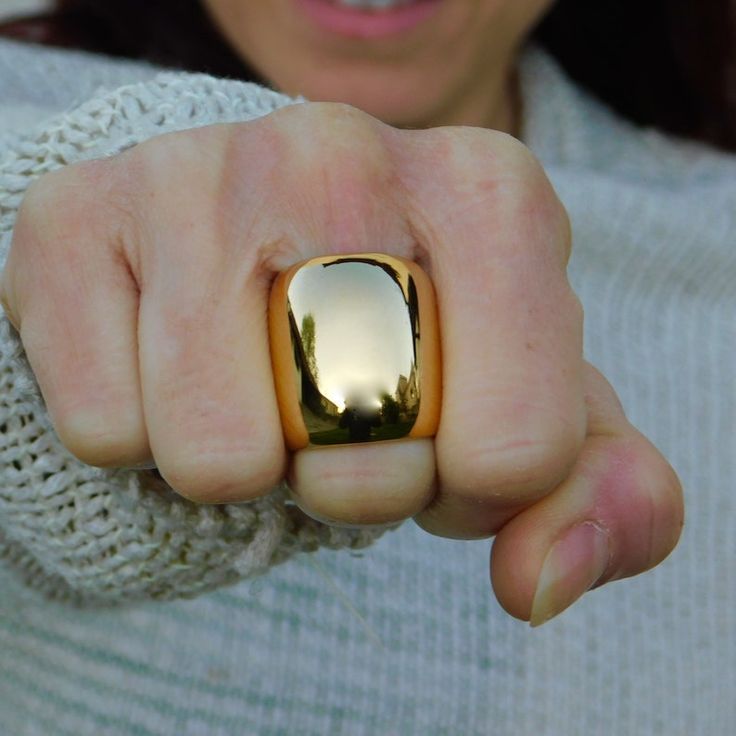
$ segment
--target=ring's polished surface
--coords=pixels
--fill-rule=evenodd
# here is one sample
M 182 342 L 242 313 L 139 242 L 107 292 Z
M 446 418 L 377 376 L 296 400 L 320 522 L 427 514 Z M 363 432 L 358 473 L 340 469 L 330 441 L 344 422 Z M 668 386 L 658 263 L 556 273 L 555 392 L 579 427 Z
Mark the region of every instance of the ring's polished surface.
M 311 445 L 325 445 L 434 436 L 439 420 L 441 383 L 438 324 L 433 286 L 427 274 L 414 262 L 381 253 L 362 253 L 350 255 L 318 257 L 295 265 L 278 275 L 272 288 L 269 309 L 269 325 L 273 373 L 284 433 L 288 447 L 293 450 Z

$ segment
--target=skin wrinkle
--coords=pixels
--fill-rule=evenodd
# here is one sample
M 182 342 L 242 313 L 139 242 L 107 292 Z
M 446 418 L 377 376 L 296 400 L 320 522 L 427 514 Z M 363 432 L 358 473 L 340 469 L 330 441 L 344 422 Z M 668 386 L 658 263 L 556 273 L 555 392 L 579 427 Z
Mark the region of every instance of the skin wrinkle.
M 396 473 L 388 472 L 388 468 L 382 467 L 381 468 L 369 469 L 355 468 L 344 470 L 322 470 L 320 473 L 322 480 L 327 481 L 347 479 L 373 479 L 377 477 L 382 479 L 387 479 L 398 477 Z

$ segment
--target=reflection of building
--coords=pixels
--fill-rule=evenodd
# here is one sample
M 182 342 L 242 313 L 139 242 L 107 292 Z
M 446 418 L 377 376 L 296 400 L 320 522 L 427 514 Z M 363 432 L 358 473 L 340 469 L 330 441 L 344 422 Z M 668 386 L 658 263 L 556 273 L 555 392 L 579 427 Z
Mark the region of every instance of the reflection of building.
M 396 399 L 403 413 L 409 416 L 413 416 L 418 412 L 419 394 L 416 368 L 416 364 L 413 364 L 408 378 L 402 374 L 399 377 L 395 393 Z

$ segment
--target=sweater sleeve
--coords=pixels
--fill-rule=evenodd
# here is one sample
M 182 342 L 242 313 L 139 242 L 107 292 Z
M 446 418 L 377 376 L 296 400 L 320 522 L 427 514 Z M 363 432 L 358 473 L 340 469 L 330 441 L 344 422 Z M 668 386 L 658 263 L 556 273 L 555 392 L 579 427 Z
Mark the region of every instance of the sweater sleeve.
M 259 499 L 238 504 L 198 505 L 177 495 L 154 470 L 104 469 L 85 465 L 64 448 L 55 432 L 17 332 L 0 309 L 0 559 L 17 571 L 26 584 L 53 598 L 77 604 L 112 604 L 135 599 L 168 599 L 188 597 L 262 573 L 295 554 L 326 546 L 334 549 L 366 547 L 396 524 L 354 529 L 329 526 L 307 516 L 290 500 L 283 484 Z M 0 150 L 0 269 L 4 266 L 19 205 L 29 184 L 40 175 L 74 162 L 113 155 L 156 135 L 216 123 L 244 121 L 264 115 L 285 105 L 305 102 L 251 83 L 180 72 L 163 72 L 148 80 L 111 89 L 99 88 L 92 98 L 22 134 L 6 137 Z

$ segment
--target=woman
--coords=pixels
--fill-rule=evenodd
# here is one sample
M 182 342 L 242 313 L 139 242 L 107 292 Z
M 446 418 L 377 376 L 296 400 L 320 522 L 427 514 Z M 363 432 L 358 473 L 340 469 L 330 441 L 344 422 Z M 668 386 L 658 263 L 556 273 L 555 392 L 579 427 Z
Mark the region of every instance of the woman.
M 328 0 L 206 1 L 204 7 L 234 54 L 286 95 L 304 95 L 312 104 L 239 83 L 177 73 L 152 78 L 156 69 L 60 53 L 43 52 L 47 70 L 76 81 L 74 92 L 47 106 L 54 113 L 76 103 L 68 114 L 19 133 L 17 116 L 6 141 L 8 177 L 0 204 L 8 252 L 2 289 L 4 359 L 9 377 L 0 544 L 27 581 L 46 592 L 81 602 L 193 596 L 318 546 L 360 547 L 411 516 L 368 550 L 361 570 L 340 553 L 332 565 L 344 589 L 352 575 L 374 572 L 352 594 L 381 590 L 368 633 L 386 616 L 379 640 L 341 660 L 340 607 L 305 585 L 298 557 L 258 581 L 273 602 L 256 604 L 243 586 L 162 609 L 53 613 L 67 619 L 65 654 L 34 657 L 32 643 L 51 631 L 50 608 L 14 617 L 4 631 L 21 664 L 9 709 L 11 724 L 66 718 L 59 732 L 586 732 L 603 714 L 613 733 L 686 731 L 695 716 L 717 729 L 735 715 L 729 706 L 705 707 L 735 676 L 712 665 L 694 688 L 677 676 L 702 640 L 687 636 L 690 604 L 701 618 L 718 595 L 732 603 L 733 588 L 688 588 L 688 565 L 666 565 L 639 587 L 603 589 L 534 641 L 491 611 L 475 592 L 467 541 L 495 536 L 491 572 L 494 591 L 504 609 L 536 626 L 550 619 L 590 589 L 659 564 L 674 547 L 683 521 L 678 478 L 655 447 L 627 421 L 610 384 L 583 361 L 578 304 L 565 272 L 571 244 L 567 216 L 537 161 L 505 131 L 520 137 L 544 164 L 570 214 L 577 242 L 570 275 L 586 309 L 588 352 L 620 387 L 628 410 L 667 453 L 688 482 L 720 489 L 704 505 L 722 516 L 700 516 L 701 547 L 691 547 L 688 560 L 702 566 L 702 537 L 732 512 L 725 490 L 726 448 L 707 466 L 693 460 L 728 431 L 734 403 L 727 385 L 734 344 L 693 328 L 696 309 L 724 331 L 733 294 L 734 161 L 711 150 L 637 130 L 573 88 L 548 56 L 533 48 L 517 51 L 549 6 L 544 0 L 525 2 L 418 0 L 374 11 Z M 274 393 L 264 319 L 270 281 L 297 260 L 325 254 L 385 250 L 421 262 L 436 284 L 443 349 L 443 407 L 436 438 L 286 452 Z M 5 86 L 28 105 L 44 107 L 27 71 L 14 71 L 6 60 Z M 81 639 L 89 630 L 109 649 L 113 630 L 136 655 L 93 651 Z M 62 685 L 59 662 L 75 657 L 80 690 L 54 695 Z M 29 50 L 8 43 L 15 69 L 33 63 Z M 438 635 L 448 654 L 421 653 L 421 643 Z M 490 687 L 511 705 L 501 709 L 483 697 Z M 132 673 L 123 693 L 114 693 L 115 674 Z M 674 609 L 673 590 L 685 590 L 684 613 Z M 717 631 L 701 632 L 715 658 Z M 153 642 L 167 663 L 163 667 L 144 648 Z M 578 660 L 568 659 L 575 642 L 587 640 Z M 308 652 L 317 641 L 329 669 Z M 168 634 L 191 647 L 178 656 Z M 251 610 L 230 622 L 228 606 Z M 155 462 L 159 473 L 129 468 Z

